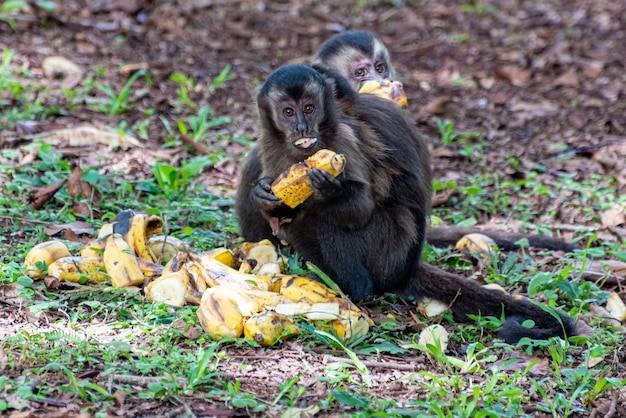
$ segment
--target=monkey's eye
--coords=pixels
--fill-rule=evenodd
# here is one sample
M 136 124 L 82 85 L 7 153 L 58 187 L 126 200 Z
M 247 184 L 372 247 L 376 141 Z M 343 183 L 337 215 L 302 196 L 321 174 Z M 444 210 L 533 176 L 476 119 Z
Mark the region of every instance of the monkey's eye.
M 359 68 L 354 71 L 354 75 L 357 77 L 364 77 L 366 74 L 366 70 L 363 68 Z
M 289 117 L 293 116 L 295 113 L 293 109 L 291 108 L 285 108 L 283 111 L 284 116 Z
M 375 68 L 378 73 L 381 74 L 385 72 L 386 68 L 387 67 L 383 64 L 377 64 Z
M 315 110 L 315 106 L 311 104 L 308 104 L 304 106 L 303 110 L 305 114 L 310 114 Z

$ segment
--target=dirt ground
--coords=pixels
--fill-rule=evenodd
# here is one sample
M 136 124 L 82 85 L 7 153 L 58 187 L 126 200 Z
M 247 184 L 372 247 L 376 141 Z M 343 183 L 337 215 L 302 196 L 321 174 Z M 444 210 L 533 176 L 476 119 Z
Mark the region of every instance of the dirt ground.
M 110 0 L 63 0 L 50 15 L 33 7 L 15 17 L 16 30 L 0 23 L 0 47 L 16 50 L 14 62 L 40 79 L 43 59 L 58 54 L 81 66 L 87 76 L 105 68 L 105 78 L 119 91 L 129 78 L 120 68 L 133 63 L 148 69 L 152 79 L 151 87 L 139 82 L 133 90 L 131 111 L 118 117 L 105 117 L 82 102 L 70 114 L 54 117 L 36 127 L 45 130 L 87 123 L 99 126 L 115 126 L 124 121 L 130 126 L 146 118 L 147 109 L 154 109 L 143 148 L 112 156 L 117 165 L 148 163 L 146 156 L 165 155 L 173 161 L 192 155 L 181 146 L 163 153 L 162 146 L 168 135 L 159 117 L 174 121 L 182 115 L 175 102 L 177 84 L 169 78 L 175 72 L 194 77 L 196 86 L 190 97 L 200 105 L 208 103 L 215 115 L 232 117 L 232 124 L 215 128 L 206 146 L 229 150 L 231 156 L 208 171 L 202 180 L 219 192 L 229 193 L 235 185 L 237 164 L 247 147 L 223 138 L 246 136 L 254 141 L 256 135 L 255 90 L 271 71 L 285 63 L 306 62 L 326 38 L 344 29 L 365 29 L 377 32 L 389 48 L 416 123 L 431 145 L 435 178 L 458 180 L 477 172 L 496 173 L 513 178 L 520 174 L 506 156 L 516 156 L 523 168 L 546 166 L 542 180 L 553 185 L 560 173 L 567 173 L 581 182 L 593 175 L 616 177 L 615 194 L 626 191 L 626 4 L 622 1 L 553 0 L 537 1 L 503 0 L 470 2 L 401 0 L 396 1 L 292 0 L 269 1 L 245 0 Z M 248 372 L 245 389 L 270 400 L 285 377 L 290 378 L 304 355 L 314 369 L 328 361 L 315 353 L 301 353 L 301 347 L 286 345 L 280 355 L 260 351 L 240 353 L 248 364 L 256 356 L 255 367 Z M 571 197 L 565 194 L 549 200 L 537 197 L 538 223 L 576 225 L 594 225 L 594 217 L 576 205 L 562 205 Z M 390 398 L 417 399 L 422 395 L 396 382 L 426 363 L 421 358 L 384 360 L 414 366 L 407 369 L 379 367 L 374 391 Z M 452 120 L 455 130 L 480 134 L 486 140 L 484 156 L 463 157 L 461 151 L 472 142 L 441 144 L 436 119 Z M 208 88 L 212 81 L 228 63 L 235 78 L 216 90 Z M 194 409 L 198 415 L 228 414 L 223 408 L 196 400 Z M 158 406 L 147 402 L 120 412 L 144 415 L 158 411 Z M 324 396 L 312 373 L 301 383 Z M 229 367 L 235 378 L 245 375 L 238 367 L 244 360 Z M 15 136 L 15 129 L 3 127 L 0 136 Z

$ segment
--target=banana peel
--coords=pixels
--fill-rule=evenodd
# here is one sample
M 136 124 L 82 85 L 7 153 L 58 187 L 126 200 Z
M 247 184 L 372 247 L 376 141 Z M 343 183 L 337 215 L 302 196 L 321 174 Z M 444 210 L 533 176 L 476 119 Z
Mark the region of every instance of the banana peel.
M 36 244 L 27 254 L 24 263 L 24 269 L 29 277 L 36 279 L 43 279 L 46 275 L 45 266 L 48 266 L 58 259 L 71 256 L 71 254 L 66 245 L 59 241 L 55 240 L 52 240 Z
M 456 249 L 462 249 L 466 248 L 473 254 L 478 254 L 480 258 L 488 260 L 494 256 L 494 248 L 496 245 L 495 241 L 491 238 L 483 234 L 477 233 L 472 233 L 464 236 L 458 240 L 455 246 Z
M 259 312 L 260 308 L 254 299 L 236 287 L 226 285 L 222 285 L 207 289 L 202 296 L 200 305 L 197 311 L 198 317 L 203 328 L 216 339 L 224 337 L 238 338 L 243 336 L 244 318 L 249 318 L 254 314 Z
M 222 263 L 209 253 L 190 253 L 189 256 L 190 261 L 198 263 L 207 273 L 210 278 L 210 282 L 206 282 L 209 287 L 213 287 L 226 284 L 246 290 L 269 290 L 274 279 L 269 276 L 264 276 L 242 273 Z
M 130 247 L 134 254 L 138 257 L 153 262 L 158 260 L 155 258 L 147 244 L 147 240 L 151 236 L 162 232 L 162 220 L 158 216 L 150 215 L 143 213 L 136 213 L 131 210 L 120 212 L 115 219 L 113 226 L 113 233 L 120 234 Z
M 262 346 L 271 346 L 279 342 L 296 335 L 300 332 L 299 328 L 294 324 L 288 316 L 269 310 L 264 311 L 253 315 L 245 321 L 243 329 L 244 336 L 254 341 Z
M 331 299 L 335 299 L 339 298 L 339 294 L 325 285 L 315 280 L 300 276 L 288 276 L 280 277 L 280 284 L 279 293 L 280 293 L 293 302 L 305 302 L 310 303 L 327 302 Z
M 114 233 L 108 237 L 103 256 L 104 263 L 107 273 L 110 275 L 113 287 L 127 287 L 140 285 L 144 282 L 145 277 L 133 252 L 129 244 L 124 239 L 122 234 Z
M 344 156 L 328 149 L 321 149 L 301 163 L 295 164 L 277 177 L 271 185 L 273 193 L 285 203 L 289 207 L 294 208 L 301 204 L 314 193 L 309 184 L 309 178 L 307 171 L 314 167 L 326 171 L 335 177 L 342 173 L 345 168 L 346 160 Z
M 109 280 L 109 276 L 105 272 L 105 266 L 102 257 L 91 257 L 69 256 L 57 259 L 48 266 L 48 277 L 53 278 L 61 282 L 65 281 L 75 283 L 100 283 Z M 47 286 L 55 287 L 48 278 Z
M 163 235 L 154 235 L 149 238 L 146 244 L 151 255 L 155 261 L 162 263 L 167 263 L 179 253 L 188 253 L 190 250 L 189 246 L 183 241 L 175 237 Z

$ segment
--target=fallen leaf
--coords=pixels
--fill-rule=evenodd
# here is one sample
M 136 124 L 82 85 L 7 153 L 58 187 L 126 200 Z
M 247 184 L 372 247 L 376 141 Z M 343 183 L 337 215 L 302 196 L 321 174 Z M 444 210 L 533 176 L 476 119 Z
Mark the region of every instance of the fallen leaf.
M 601 222 L 602 226 L 606 227 L 610 227 L 622 225 L 626 224 L 626 209 L 617 207 L 614 207 L 606 211 L 601 214 Z
M 441 96 L 430 102 L 424 106 L 423 110 L 425 113 L 434 115 L 443 114 L 446 112 L 447 106 L 450 103 L 451 99 L 449 96 Z
M 579 82 L 578 77 L 574 68 L 572 68 L 554 80 L 552 84 L 555 86 L 560 86 L 579 87 Z
M 53 236 L 64 230 L 70 230 L 74 233 L 78 235 L 85 234 L 93 234 L 94 230 L 93 226 L 85 222 L 80 221 L 76 221 L 68 224 L 59 225 L 55 224 L 49 224 L 44 228 L 44 232 L 49 236 Z
M 67 181 L 67 179 L 64 179 L 54 184 L 44 187 L 38 187 L 32 188 L 29 192 L 29 200 L 33 209 L 38 210 L 42 208 L 44 204 L 51 200 L 54 195 Z
M 526 85 L 530 79 L 531 75 L 530 70 L 521 69 L 515 66 L 501 66 L 494 69 L 495 76 L 508 82 L 514 86 L 520 87 Z
M 83 70 L 78 65 L 63 57 L 59 56 L 52 56 L 44 59 L 42 63 L 42 68 L 45 76 L 50 79 L 55 80 L 61 80 L 62 86 L 68 88 L 72 88 L 79 84 L 83 75 Z
M 76 166 L 73 170 L 68 180 L 67 186 L 69 195 L 75 199 L 87 199 L 97 206 L 101 203 L 101 193 L 89 183 L 81 179 L 83 176 L 83 171 L 80 166 Z

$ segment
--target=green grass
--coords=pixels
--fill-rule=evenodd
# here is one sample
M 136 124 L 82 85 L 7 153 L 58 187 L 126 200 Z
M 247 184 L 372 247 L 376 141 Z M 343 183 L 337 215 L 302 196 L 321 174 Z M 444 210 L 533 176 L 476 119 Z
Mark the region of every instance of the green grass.
M 196 181 L 204 168 L 228 156 L 222 149 L 211 155 L 187 159 L 176 166 L 160 161 L 144 179 L 130 178 L 123 173 L 100 174 L 101 166 L 84 167 L 84 179 L 103 193 L 99 218 L 73 214 L 73 202 L 65 186 L 39 211 L 30 210 L 27 199 L 30 189 L 54 184 L 71 173 L 71 163 L 52 145 L 39 145 L 33 163 L 20 165 L 21 152 L 4 148 L 0 155 L 1 190 L 0 197 L 0 286 L 18 290 L 22 308 L 0 305 L 7 313 L 25 309 L 42 320 L 0 340 L 0 412 L 21 410 L 27 400 L 53 398 L 66 394 L 86 412 L 106 417 L 108 407 L 115 407 L 117 391 L 126 393 L 128 404 L 154 399 L 169 406 L 192 405 L 196 398 L 210 399 L 212 404 L 244 414 L 315 411 L 354 416 L 527 417 L 526 406 L 560 417 L 589 412 L 599 400 L 609 399 L 614 390 L 625 386 L 617 377 L 623 357 L 621 336 L 611 324 L 592 320 L 593 333 L 564 341 L 524 341 L 514 347 L 495 340 L 492 330 L 501 323 L 500 318 L 478 318 L 475 323 L 457 324 L 445 313 L 440 322 L 452 331 L 451 350 L 445 352 L 439 347 L 416 347 L 419 330 L 405 324 L 415 322 L 404 310 L 402 295 L 388 295 L 368 305 L 387 317 L 364 338 L 343 341 L 310 325 L 296 340 L 302 367 L 269 394 L 260 394 L 249 378 L 261 366 L 251 353 L 257 346 L 243 339 L 214 342 L 202 331 L 193 305 L 178 309 L 149 302 L 137 291 L 78 285 L 57 292 L 25 276 L 21 266 L 26 253 L 34 244 L 47 240 L 45 226 L 84 220 L 97 229 L 125 208 L 165 217 L 169 233 L 189 242 L 194 249 L 205 250 L 222 246 L 233 248 L 239 241 L 231 200 L 212 195 Z M 626 202 L 626 197 L 611 193 L 612 180 L 593 176 L 580 184 L 565 175 L 547 182 L 540 167 L 526 172 L 523 180 L 499 177 L 479 165 L 489 144 L 477 134 L 457 132 L 450 122 L 441 122 L 442 143 L 459 148 L 461 155 L 478 168 L 477 173 L 462 181 L 434 185 L 437 191 L 458 190 L 449 207 L 435 211 L 437 217 L 454 224 L 471 224 L 492 216 L 510 217 L 531 228 L 538 219 L 549 219 L 550 215 L 534 209 L 532 198 L 553 199 L 566 195 L 565 205 L 579 211 L 584 222 L 598 223 L 598 213 Z M 426 248 L 425 259 L 444 267 L 466 272 L 479 271 L 484 280 L 527 291 L 529 295 L 576 316 L 587 313 L 590 303 L 601 304 L 608 298 L 606 290 L 580 277 L 580 269 L 572 268 L 572 262 L 603 258 L 626 260 L 626 252 L 619 243 L 604 243 L 589 234 L 589 247 L 550 264 L 524 251 L 509 254 L 496 251 L 488 261 L 469 260 L 453 249 Z M 38 120 L 70 112 L 89 94 L 102 94 L 92 108 L 110 117 L 112 128 L 124 123 L 119 115 L 142 106 L 133 93 L 149 84 L 149 74 L 136 72 L 119 90 L 105 83 L 97 72 L 59 102 L 53 104 L 47 91 L 27 75 L 13 71 L 11 50 L 5 50 L 0 73 L 0 88 L 12 94 L 10 101 L 1 103 L 0 126 L 12 130 L 17 120 Z M 149 107 L 139 109 L 146 118 L 125 130 L 146 138 L 150 123 L 163 123 L 169 136 L 163 147 L 174 145 L 179 134 L 191 135 L 194 140 L 211 142 L 211 128 L 229 123 L 228 115 L 216 116 L 207 105 L 198 106 L 193 94 L 197 81 L 179 73 L 170 80 L 176 85 L 175 117 L 158 116 Z M 376 363 L 380 355 L 419 362 L 418 369 L 404 374 Z M 288 262 L 293 273 L 305 273 L 309 269 L 292 255 Z M 215 90 L 233 78 L 229 67 L 210 86 Z M 264 350 L 262 355 L 281 357 L 281 346 Z M 392 383 L 379 380 L 378 374 L 399 373 Z M 239 361 L 241 373 L 235 376 L 226 366 Z M 269 374 L 278 363 L 266 363 L 265 372 Z M 31 144 L 22 146 L 23 151 L 36 149 Z M 321 355 L 333 356 L 327 361 L 320 361 Z M 231 140 L 248 144 L 244 137 Z

